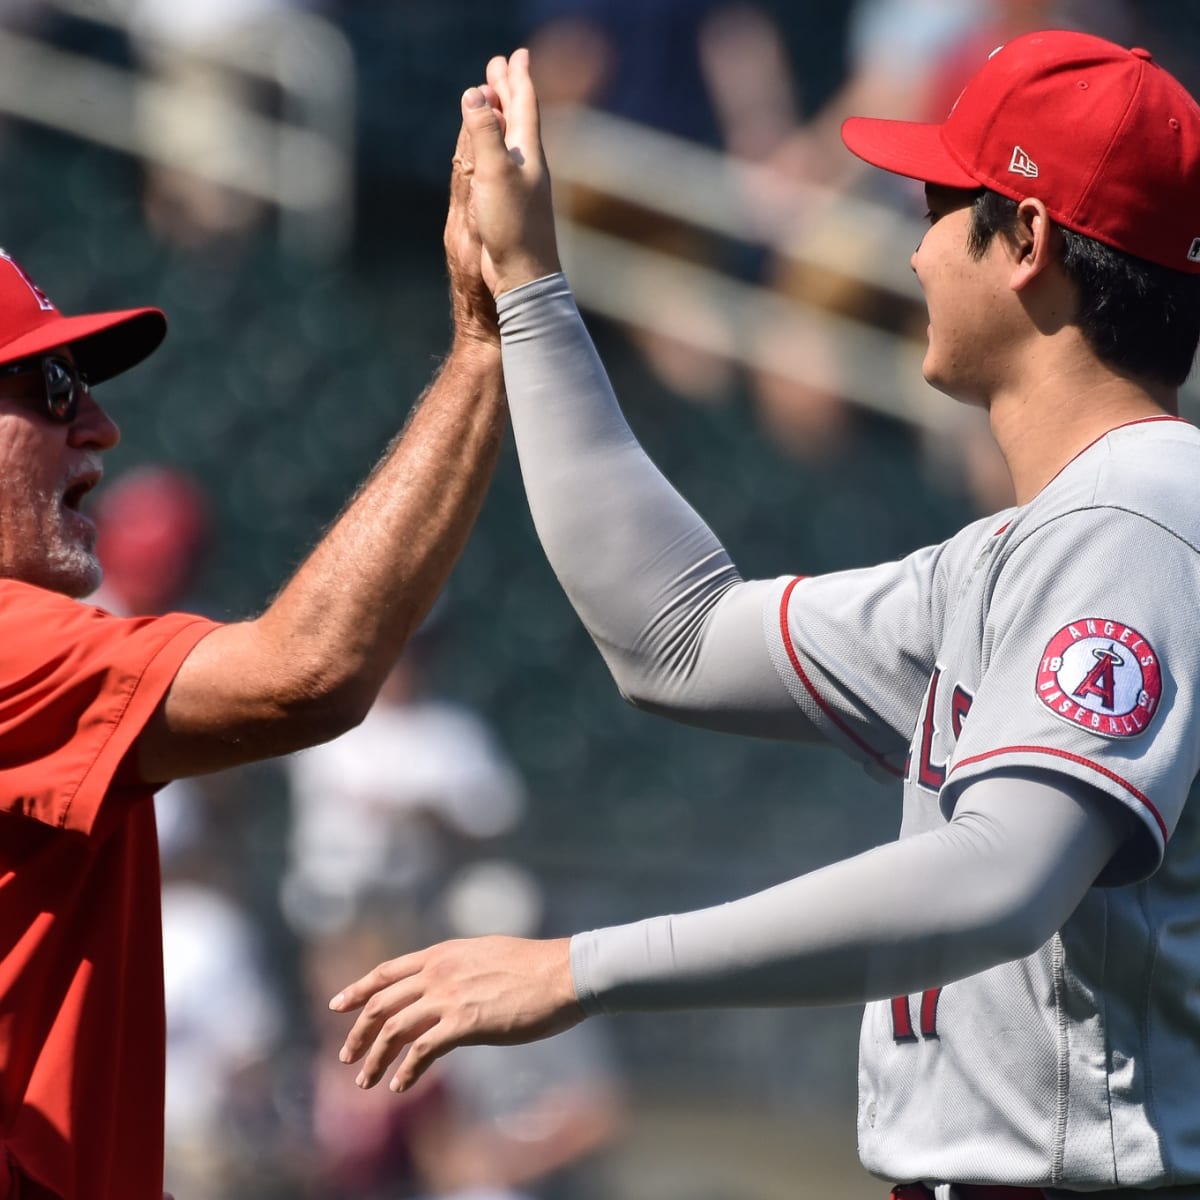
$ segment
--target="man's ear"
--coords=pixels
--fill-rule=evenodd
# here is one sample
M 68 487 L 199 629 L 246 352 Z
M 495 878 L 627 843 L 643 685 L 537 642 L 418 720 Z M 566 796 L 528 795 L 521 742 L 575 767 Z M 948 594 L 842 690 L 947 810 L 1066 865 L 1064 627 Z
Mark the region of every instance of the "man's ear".
M 1048 213 L 1044 202 L 1036 198 L 1027 198 L 1019 203 L 1016 227 L 1007 241 L 1012 264 L 1009 287 L 1018 292 L 1044 273 L 1057 259 L 1061 235 Z

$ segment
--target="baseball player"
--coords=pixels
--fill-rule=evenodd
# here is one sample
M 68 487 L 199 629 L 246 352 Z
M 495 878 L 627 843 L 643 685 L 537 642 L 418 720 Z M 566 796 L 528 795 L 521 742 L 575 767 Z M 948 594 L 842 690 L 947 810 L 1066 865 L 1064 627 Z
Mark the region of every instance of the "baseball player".
M 714 535 L 651 465 L 626 426 L 558 268 L 526 54 L 489 65 L 512 147 L 478 90 L 463 98 L 478 161 L 473 200 L 501 319 L 506 378 L 528 497 L 546 553 L 626 696 L 639 707 L 718 729 L 783 738 L 827 740 L 904 787 L 899 840 L 723 906 L 542 942 L 495 938 L 449 943 L 384 963 L 333 1000 L 335 1010 L 362 1008 L 341 1054 L 372 1087 L 404 1051 L 391 1086 L 407 1088 L 434 1059 L 459 1043 L 541 1037 L 594 1013 L 708 1006 L 867 1002 L 861 1040 L 859 1140 L 863 1165 L 903 1190 L 974 1197 L 1071 1190 L 1200 1194 L 1200 997 L 1194 979 L 1200 943 L 1200 679 L 1192 615 L 1200 584 L 1200 432 L 1175 414 L 1200 334 L 1200 109 L 1149 54 L 1076 33 L 1042 32 L 1011 41 L 982 64 L 941 126 L 852 118 L 842 135 L 866 161 L 926 182 L 929 227 L 911 260 L 930 312 L 924 376 L 954 399 L 984 406 L 1011 473 L 1018 505 L 894 563 L 820 577 L 744 582 Z

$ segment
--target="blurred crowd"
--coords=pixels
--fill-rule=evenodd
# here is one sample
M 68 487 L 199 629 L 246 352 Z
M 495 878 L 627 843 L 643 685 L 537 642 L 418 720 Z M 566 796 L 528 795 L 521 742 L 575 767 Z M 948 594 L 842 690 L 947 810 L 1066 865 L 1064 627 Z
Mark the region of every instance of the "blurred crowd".
M 436 220 L 441 194 L 403 147 L 431 134 L 412 91 L 419 59 L 446 118 L 435 131 L 449 160 L 458 93 L 489 54 L 527 43 L 556 148 L 586 147 L 597 111 L 710 153 L 725 175 L 678 175 L 677 192 L 734 179 L 736 221 L 718 229 L 680 208 L 595 181 L 622 164 L 556 177 L 556 203 L 571 225 L 738 284 L 763 319 L 741 320 L 687 273 L 659 275 L 651 306 L 677 319 L 657 323 L 614 311 L 597 320 L 632 411 L 664 448 L 714 480 L 713 504 L 730 544 L 772 554 L 770 569 L 835 566 L 849 544 L 872 560 L 953 527 L 963 506 L 985 511 L 1008 503 L 1007 482 L 981 422 L 910 398 L 887 413 L 858 394 L 861 367 L 828 332 L 853 326 L 887 336 L 891 354 L 919 353 L 925 322 L 919 293 L 879 267 L 907 257 L 896 230 L 920 237 L 921 194 L 884 174 L 860 171 L 837 137 L 848 113 L 940 120 L 983 55 L 1012 35 L 1041 26 L 1074 26 L 1148 48 L 1195 90 L 1200 86 L 1200 9 L 1194 4 L 1088 0 L 865 0 L 833 6 L 744 0 L 530 0 L 498 18 L 494 6 L 240 0 L 109 0 L 109 6 L 10 0 L 0 5 L 0 33 L 101 60 L 148 84 L 129 109 L 142 153 L 133 175 L 101 188 L 91 152 L 10 122 L 2 151 L 19 163 L 30 198 L 0 201 L 0 236 L 24 232 L 79 293 L 91 269 L 120 268 L 120 287 L 159 281 L 169 294 L 128 297 L 183 309 L 182 338 L 200 380 L 187 392 L 178 358 L 129 411 L 131 454 L 96 506 L 105 583 L 92 602 L 125 614 L 188 609 L 222 617 L 252 601 L 258 556 L 296 557 L 342 480 L 319 475 L 387 436 L 441 345 Z M 629 1133 L 633 1065 L 595 1021 L 538 1047 L 476 1048 L 450 1056 L 410 1098 L 358 1092 L 336 1056 L 344 1030 L 324 1011 L 329 995 L 375 962 L 448 935 L 561 932 L 554 909 L 609 922 L 659 906 L 644 894 L 674 870 L 700 900 L 755 868 L 729 864 L 756 826 L 781 866 L 803 867 L 787 847 L 794 762 L 722 746 L 672 764 L 670 735 L 621 722 L 597 698 L 606 685 L 535 555 L 497 527 L 526 520 L 511 467 L 453 587 L 397 664 L 378 706 L 355 732 L 285 763 L 173 784 L 159 794 L 168 1013 L 168 1185 L 185 1200 L 451 1197 L 498 1200 L 615 1198 L 603 1164 Z M 357 132 L 340 149 L 356 158 L 358 234 L 338 260 L 275 244 L 279 213 L 265 197 L 232 186 L 267 122 L 302 119 L 286 71 L 246 69 L 247 51 L 303 12 L 346 41 L 359 65 Z M 803 533 L 786 514 L 805 486 L 822 499 L 857 472 L 882 490 L 876 509 L 837 499 Z M 379 287 L 377 238 L 408 222 L 424 239 Z M 64 191 L 97 222 L 85 244 L 41 221 Z M 621 876 L 620 847 L 633 822 L 659 854 L 641 876 Z M 747 1033 L 728 1040 L 761 1063 L 780 1052 Z M 740 817 L 714 815 L 725 797 L 749 795 Z M 308 396 L 326 422 L 295 412 L 296 394 Z M 462 55 L 462 64 L 425 52 L 423 39 Z M 229 364 L 198 330 L 221 330 Z M 30 146 L 51 138 L 40 177 Z M 714 868 L 692 851 L 712 837 Z M 571 691 L 553 692 L 555 672 L 572 675 Z M 830 773 L 824 792 L 859 786 Z

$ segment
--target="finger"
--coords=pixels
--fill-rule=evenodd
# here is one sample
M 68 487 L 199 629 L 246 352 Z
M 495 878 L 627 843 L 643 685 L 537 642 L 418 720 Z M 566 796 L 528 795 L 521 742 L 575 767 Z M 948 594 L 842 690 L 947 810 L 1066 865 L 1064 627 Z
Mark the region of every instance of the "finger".
M 501 102 L 498 92 L 489 84 L 482 84 L 480 89 L 499 120 L 502 134 L 507 130 L 507 118 L 503 111 Z
M 419 953 L 399 957 L 379 964 L 370 972 L 345 988 L 329 1001 L 329 1007 L 335 1011 L 348 1012 L 358 1008 L 368 1001 L 375 993 L 388 986 L 417 973 L 423 960 Z
M 474 158 L 469 134 L 464 125 L 460 128 L 453 158 L 450 186 L 451 212 L 465 210 L 469 203 L 470 189 L 470 178 L 474 170 Z
M 508 121 L 508 142 L 510 146 L 523 147 L 527 158 L 534 149 L 540 150 L 540 120 L 537 99 L 530 72 L 529 51 L 523 48 L 515 51 L 509 60 L 505 82 L 509 97 L 504 106 Z
M 412 1043 L 402 1058 L 398 1068 L 389 1085 L 389 1089 L 394 1092 L 408 1091 L 435 1062 L 456 1047 L 460 1042 L 444 1034 L 444 1026 L 440 1022 Z
M 345 1063 L 355 1062 L 367 1052 L 386 1022 L 414 1004 L 421 996 L 421 988 L 411 980 L 404 980 L 376 992 L 366 1003 L 345 1039 L 339 1054 L 339 1060 Z
M 489 60 L 486 70 L 486 78 L 488 83 L 495 91 L 499 98 L 501 109 L 506 112 L 510 99 L 508 76 L 509 65 L 507 59 L 503 56 L 496 56 Z
M 484 91 L 476 86 L 465 91 L 462 100 L 463 123 L 470 137 L 473 157 L 478 167 L 489 167 L 494 170 L 502 170 L 509 162 L 504 133 L 498 113 L 490 106 Z
M 409 1044 L 428 1032 L 437 1022 L 437 1016 L 424 1014 L 416 1008 L 392 1016 L 382 1024 L 362 1064 L 356 1080 L 356 1085 L 364 1089 L 375 1086 L 383 1077 L 389 1065 L 405 1052 Z

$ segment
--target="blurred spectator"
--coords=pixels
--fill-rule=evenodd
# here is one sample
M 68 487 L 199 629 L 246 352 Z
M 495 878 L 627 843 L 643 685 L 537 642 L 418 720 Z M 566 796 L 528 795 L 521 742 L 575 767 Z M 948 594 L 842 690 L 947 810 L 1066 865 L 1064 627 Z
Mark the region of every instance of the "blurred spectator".
M 748 156 L 761 153 L 779 136 L 777 124 L 794 124 L 794 100 L 790 66 L 775 23 L 767 11 L 752 0 L 574 0 L 534 0 L 529 6 L 531 55 L 545 110 L 557 110 L 561 137 L 570 138 L 569 111 L 588 106 L 688 141 Z M 728 248 L 678 220 L 630 201 L 559 180 L 561 208 L 584 225 L 621 236 L 644 247 L 682 260 L 731 267 Z M 733 379 L 732 365 L 719 355 L 646 328 L 634 327 L 628 331 L 652 371 L 677 393 L 699 401 L 726 397 Z M 750 68 L 731 80 L 731 71 L 713 70 L 712 40 L 735 37 L 739 60 Z M 677 295 L 664 294 L 661 280 L 656 293 L 664 308 L 684 313 L 693 312 L 702 300 L 682 285 Z M 730 83 L 747 88 L 731 95 Z
M 120 615 L 159 614 L 189 603 L 188 596 L 207 555 L 211 531 L 208 501 L 198 483 L 179 471 L 159 465 L 143 465 L 127 472 L 102 490 L 96 507 L 97 549 L 104 571 L 103 583 L 91 599 L 94 604 Z
M 746 198 L 751 211 L 764 230 L 787 249 L 772 255 L 764 271 L 764 282 L 779 294 L 828 312 L 894 327 L 896 298 L 865 288 L 858 264 L 869 263 L 876 252 L 871 230 L 841 218 L 838 195 L 865 177 L 878 190 L 877 173 L 867 175 L 840 142 L 840 126 L 847 113 L 884 114 L 900 119 L 918 119 L 923 111 L 929 78 L 939 57 L 983 17 L 987 0 L 860 0 L 853 8 L 847 40 L 849 65 L 843 85 L 814 114 L 784 130 L 761 160 L 766 167 L 756 191 Z M 847 433 L 852 412 L 838 384 L 843 369 L 823 330 L 790 314 L 753 331 L 757 352 L 764 361 L 798 364 L 796 373 L 762 368 L 753 375 L 752 386 L 759 419 L 779 446 L 794 457 L 815 457 L 832 448 Z M 845 272 L 826 265 L 832 260 L 847 264 Z M 808 246 L 821 246 L 821 254 L 809 254 Z
M 393 670 L 372 710 L 359 726 L 336 740 L 288 759 L 293 815 L 289 865 L 283 885 L 282 908 L 300 933 L 333 932 L 350 926 L 364 902 L 383 897 L 420 909 L 430 901 L 459 861 L 482 842 L 512 831 L 526 803 L 523 784 L 482 719 L 462 705 L 429 695 L 428 666 L 439 633 L 437 608 Z
M 167 1180 L 178 1195 L 193 1200 L 228 1200 L 251 1180 L 255 1195 L 263 1195 L 263 1182 L 279 1175 L 284 1156 L 278 1154 L 270 1066 L 284 1039 L 284 1008 L 265 964 L 256 929 L 232 898 L 203 879 L 192 882 L 178 877 L 166 883 L 163 894 L 164 969 L 167 1022 L 167 1073 L 166 1120 Z
M 553 1038 L 518 1046 L 465 1046 L 442 1062 L 440 1073 L 458 1119 L 446 1132 L 445 1152 L 431 1156 L 426 1172 L 432 1195 L 553 1200 L 612 1200 L 598 1156 L 619 1137 L 626 1117 L 623 1091 L 604 1028 L 586 1023 Z M 537 937 L 545 932 L 543 895 L 537 882 L 525 869 L 504 860 L 489 860 L 464 866 L 448 884 L 439 902 L 442 936 L 470 937 L 493 933 Z
M 296 7 L 296 0 L 207 0 L 202 4 L 184 4 L 174 0 L 134 0 L 130 5 L 130 29 L 136 53 L 161 90 L 149 93 L 136 112 L 147 151 L 143 195 L 144 216 L 149 226 L 162 241 L 191 251 L 236 243 L 256 226 L 264 214 L 264 203 L 213 178 L 236 173 L 239 160 L 258 151 L 239 139 L 239 109 L 262 109 L 253 80 L 224 61 L 224 47 L 235 46 L 255 24 Z M 193 171 L 167 164 L 183 160 L 195 165 Z
M 516 934 L 540 930 L 542 911 L 539 887 L 523 870 L 508 862 L 486 861 L 462 868 L 425 921 L 400 902 L 364 904 L 352 925 L 337 933 L 313 936 L 305 958 L 319 1043 L 313 1061 L 314 1191 L 308 1200 L 338 1200 L 350 1194 L 365 1200 L 405 1197 L 453 1200 L 611 1200 L 598 1155 L 613 1144 L 623 1125 L 625 1102 L 604 1032 L 586 1025 L 539 1044 L 507 1047 L 470 1047 L 435 1067 L 413 1092 L 400 1095 L 348 1088 L 344 1069 L 336 1058 L 345 1028 L 329 1019 L 326 1003 L 330 991 L 363 962 L 417 948 L 440 936 L 466 936 L 487 931 Z
M 349 1086 L 337 1058 L 342 1032 L 327 1011 L 327 988 L 337 986 L 338 974 L 363 961 L 362 954 L 396 952 L 387 948 L 421 943 L 420 927 L 402 905 L 381 909 L 361 907 L 353 923 L 330 933 L 311 932 L 305 948 L 305 978 L 316 1040 L 308 1065 L 312 1078 L 312 1138 L 310 1170 L 312 1185 L 305 1200 L 338 1200 L 350 1194 L 361 1200 L 387 1200 L 418 1195 L 423 1185 L 418 1158 L 430 1135 L 449 1121 L 446 1090 L 436 1073 L 406 1096 L 376 1095 Z

